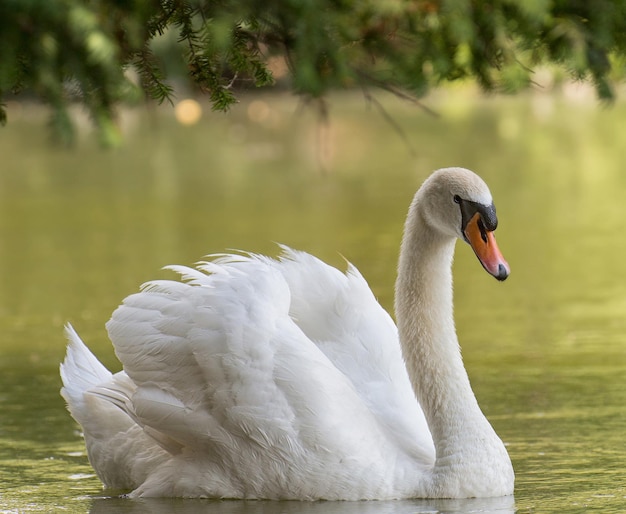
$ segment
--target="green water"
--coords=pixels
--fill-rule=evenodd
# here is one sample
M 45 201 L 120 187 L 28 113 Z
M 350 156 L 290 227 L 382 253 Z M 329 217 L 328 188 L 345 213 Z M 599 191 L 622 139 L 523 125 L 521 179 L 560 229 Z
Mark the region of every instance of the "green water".
M 170 111 L 129 113 L 122 118 L 127 145 L 114 151 L 102 151 L 93 137 L 86 134 L 73 152 L 49 147 L 45 124 L 35 111 L 14 109 L 15 119 L 0 132 L 0 348 L 0 512 L 337 512 L 609 512 L 626 510 L 626 383 L 626 200 L 626 103 L 607 109 L 591 103 L 546 96 L 483 99 L 468 93 L 435 96 L 430 103 L 442 115 L 437 119 L 396 100 L 382 99 L 413 148 L 357 96 L 335 96 L 331 102 L 331 125 L 320 125 L 312 111 L 299 109 L 294 100 L 262 96 L 264 116 L 248 116 L 250 100 L 243 101 L 229 115 L 207 114 L 196 127 L 179 126 Z M 103 327 L 114 307 L 144 281 L 169 275 L 159 268 L 170 263 L 191 264 L 206 254 L 234 248 L 276 254 L 275 240 L 310 252 L 340 267 L 343 255 L 358 266 L 385 307 L 391 308 L 395 267 L 403 220 L 412 194 L 432 169 L 458 164 L 478 171 L 490 184 L 499 213 L 498 243 L 513 269 L 510 279 L 500 284 L 484 273 L 468 246 L 458 245 L 455 267 L 456 320 L 468 372 L 482 408 L 507 445 L 517 474 L 515 498 L 490 501 L 434 501 L 321 504 L 160 500 L 141 502 L 113 498 L 104 493 L 87 461 L 79 432 L 59 397 L 58 365 L 64 354 L 63 324 L 69 320 L 108 367 L 119 369 Z

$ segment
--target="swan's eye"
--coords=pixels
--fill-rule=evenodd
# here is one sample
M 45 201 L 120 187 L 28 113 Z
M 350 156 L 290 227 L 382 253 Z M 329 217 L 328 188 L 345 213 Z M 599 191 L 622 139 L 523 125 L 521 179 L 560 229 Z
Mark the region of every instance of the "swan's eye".
M 459 195 L 454 195 L 453 199 L 455 203 L 459 204 L 461 203 L 461 199 Z

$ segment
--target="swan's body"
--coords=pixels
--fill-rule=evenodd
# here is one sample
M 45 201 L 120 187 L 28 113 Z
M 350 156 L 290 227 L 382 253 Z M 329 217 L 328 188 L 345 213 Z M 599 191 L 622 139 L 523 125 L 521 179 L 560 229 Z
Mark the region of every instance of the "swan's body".
M 453 168 L 435 172 L 417 192 L 407 218 L 396 287 L 397 329 L 354 267 L 344 274 L 309 255 L 287 249 L 279 260 L 256 256 L 224 256 L 194 268 L 174 267 L 186 281 L 154 281 L 124 301 L 106 327 L 125 370 L 111 376 L 68 326 L 69 348 L 61 369 L 64 385 L 62 393 L 74 418 L 82 425 L 91 464 L 107 487 L 133 490 L 132 496 L 163 496 L 340 500 L 445 497 L 501 496 L 513 493 L 513 472 L 506 449 L 478 407 L 462 364 L 453 322 L 451 262 L 456 237 L 470 241 L 486 270 L 503 280 L 509 272 L 494 242 L 495 216 L 488 187 L 470 171 Z M 482 250 L 473 238 L 477 234 L 488 246 Z

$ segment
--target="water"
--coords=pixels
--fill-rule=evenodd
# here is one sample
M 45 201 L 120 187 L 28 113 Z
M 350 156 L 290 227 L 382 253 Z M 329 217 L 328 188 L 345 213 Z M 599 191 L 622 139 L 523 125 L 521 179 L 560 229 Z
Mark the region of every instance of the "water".
M 626 104 L 608 109 L 559 95 L 482 99 L 467 92 L 441 94 L 430 102 L 442 115 L 436 119 L 395 100 L 383 100 L 413 146 L 413 151 L 376 112 L 368 111 L 359 96 L 334 96 L 329 127 L 318 124 L 314 114 L 279 96 L 245 100 L 228 115 L 209 114 L 195 127 L 179 127 L 169 111 L 124 115 L 127 146 L 111 152 L 102 151 L 88 135 L 73 152 L 49 147 L 44 123 L 31 110 L 13 111 L 16 119 L 2 130 L 0 182 L 0 449 L 0 511 L 288 513 L 417 512 L 605 512 L 626 510 L 625 448 L 626 418 L 626 263 L 625 258 Z M 171 275 L 159 268 L 169 263 L 191 264 L 206 254 L 234 247 L 276 255 L 275 240 L 313 253 L 335 265 L 344 266 L 341 254 L 358 266 L 385 307 L 391 308 L 395 265 L 403 220 L 413 192 L 433 168 L 458 164 L 477 170 L 490 184 L 499 213 L 498 243 L 513 269 L 510 279 L 500 284 L 483 272 L 469 248 L 458 244 L 455 266 L 456 319 L 468 371 L 481 406 L 507 445 L 517 474 L 515 499 L 351 503 L 239 502 L 163 500 L 129 501 L 103 491 L 87 461 L 79 433 L 59 397 L 58 365 L 65 351 L 61 325 L 70 320 L 104 363 L 113 370 L 120 369 L 102 327 L 115 306 L 144 281 Z

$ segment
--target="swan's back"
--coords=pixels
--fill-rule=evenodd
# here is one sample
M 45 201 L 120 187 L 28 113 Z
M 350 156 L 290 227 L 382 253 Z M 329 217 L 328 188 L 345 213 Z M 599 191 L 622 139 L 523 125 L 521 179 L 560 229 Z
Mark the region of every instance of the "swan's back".
M 418 459 L 428 462 L 433 458 L 432 441 L 428 427 L 411 387 L 402 355 L 396 327 L 388 313 L 381 307 L 366 281 L 355 266 L 349 264 L 345 274 L 309 254 L 285 248 L 283 256 L 277 265 L 288 283 L 291 294 L 291 301 L 289 314 L 299 327 L 352 383 L 363 401 L 385 427 L 406 449 L 413 448 Z
M 88 388 L 103 406 L 114 404 L 154 442 L 154 453 L 170 456 L 135 478 L 136 495 L 198 496 L 243 498 L 344 499 L 408 497 L 416 483 L 415 471 L 432 465 L 434 454 L 430 435 L 409 384 L 393 322 L 378 304 L 360 274 L 352 266 L 346 275 L 309 255 L 286 249 L 280 261 L 253 255 L 228 255 L 200 264 L 197 268 L 173 267 L 185 281 L 156 281 L 145 285 L 141 292 L 127 298 L 106 326 L 124 370 L 107 382 Z M 92 437 L 98 444 L 99 461 L 103 459 L 102 440 Z M 86 432 L 88 449 L 91 435 Z

